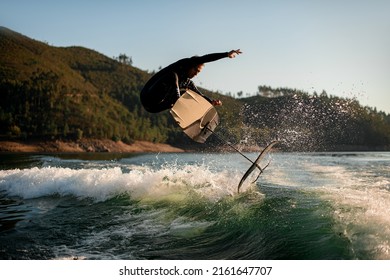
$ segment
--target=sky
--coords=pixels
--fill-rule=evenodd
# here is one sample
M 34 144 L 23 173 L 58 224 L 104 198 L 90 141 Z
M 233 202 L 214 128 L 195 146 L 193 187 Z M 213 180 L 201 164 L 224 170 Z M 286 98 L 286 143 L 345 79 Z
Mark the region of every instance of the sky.
M 53 46 L 81 46 L 92 49 L 111 58 L 123 53 L 131 57 L 135 67 L 149 71 L 157 70 L 185 57 L 241 49 L 243 54 L 233 59 L 225 59 L 206 64 L 204 70 L 193 80 L 198 86 L 223 93 L 236 93 L 243 90 L 244 96 L 256 93 L 261 85 L 299 89 L 309 93 L 325 91 L 329 94 L 346 98 L 355 98 L 364 105 L 390 114 L 390 0 L 267 0 L 243 0 L 239 1 L 223 0 L 112 0 L 66 0 L 0 0 L 0 25 L 37 40 L 44 41 Z

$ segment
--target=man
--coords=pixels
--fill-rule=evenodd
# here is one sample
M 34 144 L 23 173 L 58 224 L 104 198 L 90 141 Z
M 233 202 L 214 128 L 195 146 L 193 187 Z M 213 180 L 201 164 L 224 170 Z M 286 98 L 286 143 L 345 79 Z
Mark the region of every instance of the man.
M 215 106 L 222 105 L 221 100 L 211 100 L 199 91 L 191 79 L 197 75 L 203 68 L 205 63 L 215 61 L 227 57 L 232 58 L 242 53 L 239 49 L 228 52 L 208 54 L 203 56 L 197 56 L 182 59 L 170 65 L 156 73 L 145 85 L 141 92 L 140 97 L 141 103 L 148 112 L 155 113 L 170 109 L 185 90 L 190 89 L 198 93 L 207 99 L 212 104 Z

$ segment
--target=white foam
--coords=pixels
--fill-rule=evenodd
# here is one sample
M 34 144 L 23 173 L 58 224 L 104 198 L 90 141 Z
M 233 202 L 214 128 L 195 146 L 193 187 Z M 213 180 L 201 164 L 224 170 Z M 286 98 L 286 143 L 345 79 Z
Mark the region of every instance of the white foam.
M 147 167 L 133 166 L 129 172 L 123 172 L 121 168 L 117 167 L 101 169 L 76 169 L 53 167 L 7 170 L 0 170 L 0 190 L 7 192 L 8 195 L 21 197 L 27 199 L 53 195 L 59 195 L 61 196 L 72 195 L 79 198 L 91 198 L 97 201 L 103 201 L 121 194 L 128 194 L 135 198 L 140 199 L 147 197 L 152 199 L 177 193 L 191 189 L 203 196 L 213 199 L 217 199 L 223 196 L 228 195 L 235 191 L 237 178 L 225 171 L 219 172 L 213 172 L 204 166 L 185 165 L 180 167 L 172 166 L 166 166 L 157 170 Z M 236 179 L 231 181 L 232 176 Z
M 315 173 L 322 185 L 312 189 L 323 199 L 331 203 L 334 210 L 334 217 L 337 222 L 337 230 L 339 231 L 352 242 L 355 251 L 364 250 L 370 250 L 376 259 L 388 259 L 390 256 L 389 235 L 390 237 L 390 193 L 389 191 L 390 183 L 388 179 L 379 175 L 372 175 L 368 170 L 353 171 L 341 166 L 320 166 L 312 165 L 309 169 Z

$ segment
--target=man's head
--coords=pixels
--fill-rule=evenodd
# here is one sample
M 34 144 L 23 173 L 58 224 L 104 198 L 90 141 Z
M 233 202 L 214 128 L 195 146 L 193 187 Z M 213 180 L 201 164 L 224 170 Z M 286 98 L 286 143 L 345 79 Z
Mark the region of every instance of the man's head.
M 188 72 L 188 76 L 190 79 L 194 77 L 200 72 L 203 70 L 204 66 L 204 64 L 200 64 L 196 65 L 192 66 L 194 67 L 189 68 Z

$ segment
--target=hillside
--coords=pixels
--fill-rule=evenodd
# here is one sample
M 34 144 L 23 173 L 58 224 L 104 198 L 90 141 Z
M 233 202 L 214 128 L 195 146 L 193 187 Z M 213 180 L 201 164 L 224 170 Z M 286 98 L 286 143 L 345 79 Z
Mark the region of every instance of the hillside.
M 157 114 L 148 114 L 139 103 L 139 93 L 150 74 L 135 67 L 107 57 L 95 51 L 80 47 L 55 47 L 29 38 L 6 28 L 0 26 L 0 138 L 4 140 L 57 140 L 106 139 L 128 143 L 138 140 L 159 143 L 169 143 L 179 146 L 193 145 L 174 123 L 168 112 Z M 263 86 L 259 95 L 239 100 L 202 89 L 206 95 L 223 100 L 224 106 L 218 108 L 221 118 L 221 123 L 217 130 L 230 142 L 245 145 L 261 145 L 276 138 L 283 140 L 282 147 L 288 150 L 315 150 L 352 148 L 361 149 L 390 149 L 390 116 L 371 108 L 363 107 L 355 100 L 338 98 L 324 93 L 318 96 L 291 89 L 274 89 Z M 220 144 L 216 138 L 210 137 L 209 146 L 214 147 Z
M 167 128 L 167 116 L 151 116 L 142 110 L 138 101 L 138 93 L 150 75 L 136 68 L 118 62 L 94 51 L 79 47 L 57 48 L 31 39 L 7 29 L 0 28 L 0 89 L 1 93 L 0 114 L 0 129 L 2 137 L 11 136 L 19 136 L 23 138 L 80 138 L 85 137 L 119 139 L 129 142 L 133 140 L 144 140 L 162 142 L 167 140 L 166 132 L 160 132 L 160 127 Z

